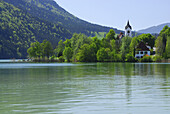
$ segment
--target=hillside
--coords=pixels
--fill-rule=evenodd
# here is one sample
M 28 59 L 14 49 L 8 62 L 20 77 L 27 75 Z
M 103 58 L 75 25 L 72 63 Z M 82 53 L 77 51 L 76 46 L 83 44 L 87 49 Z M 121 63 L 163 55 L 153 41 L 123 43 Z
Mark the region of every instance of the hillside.
M 156 26 L 154 26 L 144 29 L 137 31 L 139 33 L 148 33 L 152 34 L 156 33 L 159 34 L 160 32 L 164 27 L 164 26 L 168 25 L 170 28 L 170 23 L 166 23 Z
M 46 20 L 50 22 L 56 23 L 62 26 L 67 29 L 73 33 L 83 33 L 89 36 L 93 36 L 96 34 L 93 32 L 107 32 L 111 29 L 113 29 L 114 28 L 105 27 L 87 22 L 80 19 L 71 14 L 59 6 L 55 1 L 51 0 L 4 0 L 4 1 L 12 4 L 15 6 L 25 10 L 34 16 Z M 116 33 L 120 34 L 119 33 L 122 31 L 115 29 L 114 29 Z
M 106 27 L 90 23 L 82 20 L 69 13 L 58 5 L 57 3 L 52 0 L 0 0 L 0 59 L 5 58 L 26 58 L 27 54 L 26 50 L 27 50 L 31 43 L 37 41 L 41 42 L 45 39 L 49 40 L 53 45 L 54 48 L 57 45 L 58 41 L 62 39 L 64 40 L 70 38 L 71 38 L 73 33 L 83 33 L 87 35 L 88 36 L 95 36 L 104 37 L 107 32 L 111 29 L 113 29 L 113 28 Z M 116 33 L 118 33 L 118 34 L 123 31 L 121 31 L 116 29 L 114 29 Z
M 45 39 L 47 39 L 52 42 L 55 46 L 60 39 L 64 39 L 68 37 L 71 37 L 71 33 L 67 30 L 61 26 L 38 18 L 34 17 L 25 11 L 22 10 L 17 8 L 14 6 L 2 1 L 0 1 L 0 58 L 25 58 L 27 55 L 27 51 L 26 51 L 30 45 L 31 41 L 32 42 L 38 41 L 41 42 Z

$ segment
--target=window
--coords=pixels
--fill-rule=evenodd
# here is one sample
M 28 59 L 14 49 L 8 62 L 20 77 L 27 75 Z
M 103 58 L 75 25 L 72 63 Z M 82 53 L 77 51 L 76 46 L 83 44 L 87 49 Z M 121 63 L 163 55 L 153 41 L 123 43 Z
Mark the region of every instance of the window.
M 136 54 L 139 54 L 139 51 L 136 51 Z
M 138 56 L 135 58 L 140 59 L 140 57 Z
M 143 54 L 143 50 L 142 52 L 139 54 Z
M 145 51 L 145 54 L 147 54 L 147 51 Z

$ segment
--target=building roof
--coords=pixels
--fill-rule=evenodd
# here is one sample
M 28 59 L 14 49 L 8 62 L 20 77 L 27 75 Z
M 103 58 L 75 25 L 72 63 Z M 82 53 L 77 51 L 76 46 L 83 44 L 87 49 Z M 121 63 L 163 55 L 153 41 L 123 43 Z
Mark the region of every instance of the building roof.
M 132 28 L 129 23 L 129 21 L 128 19 L 127 26 L 126 24 L 125 29 L 129 28 L 132 29 Z
M 144 42 L 141 42 L 137 45 L 136 50 L 141 51 L 151 51 L 149 49 Z
M 124 35 L 121 31 L 120 34 L 118 36 L 119 39 L 121 39 L 125 36 Z

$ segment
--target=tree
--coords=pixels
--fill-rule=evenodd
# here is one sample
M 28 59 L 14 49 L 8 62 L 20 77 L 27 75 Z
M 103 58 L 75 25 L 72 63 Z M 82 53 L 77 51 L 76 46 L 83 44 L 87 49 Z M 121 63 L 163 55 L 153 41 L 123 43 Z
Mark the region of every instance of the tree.
M 38 57 L 42 56 L 42 52 L 41 45 L 39 42 L 33 42 L 35 43 L 31 43 L 31 47 L 27 50 L 27 52 L 29 55 L 29 57 L 35 57 L 33 58 Z
M 166 25 L 162 30 L 160 33 L 160 36 L 165 37 L 170 36 L 170 27 L 169 27 Z
M 113 38 L 110 42 L 112 52 L 114 50 L 116 50 L 116 42 Z
M 166 48 L 166 57 L 169 58 L 170 58 L 170 36 L 167 37 Z
M 106 34 L 106 40 L 110 42 L 110 40 L 114 39 L 115 41 L 115 31 L 113 29 L 109 29 L 111 30 Z
M 129 54 L 126 55 L 126 57 L 125 61 L 128 62 L 137 62 L 137 59 L 133 56 L 135 55 L 133 55 L 129 53 Z
M 72 40 L 68 39 L 62 43 L 66 46 L 64 47 L 71 47 L 71 41 Z
M 70 58 L 71 59 L 73 55 L 73 51 L 72 48 L 68 47 L 64 47 L 66 48 L 64 49 L 63 54 L 65 58 L 67 61 L 68 62 L 70 62 Z
M 142 41 L 146 44 L 147 42 L 150 47 L 151 45 L 151 48 L 153 48 L 155 44 L 155 37 L 153 35 L 149 34 L 142 34 L 138 36 L 137 37 L 138 41 Z
M 139 41 L 137 38 L 138 37 L 134 37 L 131 42 L 130 45 L 130 52 L 133 54 L 131 55 L 135 55 L 135 49 Z
M 159 36 L 157 37 L 159 38 L 157 38 L 155 46 L 156 46 L 156 54 L 160 55 L 158 56 L 163 56 L 165 46 L 164 46 L 163 42 L 163 38 Z
M 109 39 L 109 41 L 105 38 L 103 38 L 102 41 L 101 45 L 102 43 L 102 47 L 107 48 L 111 48 L 110 41 Z
M 85 44 L 91 44 L 92 43 L 92 39 L 91 38 L 86 36 L 86 35 L 79 33 L 81 34 L 74 34 L 72 38 L 71 39 L 71 44 L 73 51 L 73 58 L 76 62 L 76 58 L 77 54 L 82 46 Z
M 105 50 L 105 48 L 100 48 L 102 49 L 98 50 L 97 55 L 97 60 L 100 62 L 104 62 L 106 58 L 107 59 L 108 58 L 108 54 Z
M 130 37 L 124 37 L 122 40 L 121 53 L 123 61 L 124 59 L 125 61 L 126 53 L 127 55 L 130 51 L 130 46 L 132 38 Z
M 77 60 L 81 62 L 96 62 L 96 55 L 95 50 L 96 46 L 94 44 L 90 45 L 89 44 L 85 44 L 82 46 L 81 47 L 79 51 L 76 56 Z
M 58 43 L 58 46 L 56 47 L 57 57 L 59 57 L 63 55 L 64 45 L 62 40 L 61 39 Z
M 101 45 L 101 39 L 100 41 L 97 37 L 93 37 L 92 40 L 93 43 L 95 43 L 97 49 L 96 50 L 98 51 L 100 49 Z M 96 52 L 96 53 L 97 53 L 98 52 Z
M 41 42 L 42 48 L 42 54 L 44 58 L 46 56 L 48 59 L 53 53 L 53 48 L 50 42 L 46 40 L 44 40 L 42 44 Z

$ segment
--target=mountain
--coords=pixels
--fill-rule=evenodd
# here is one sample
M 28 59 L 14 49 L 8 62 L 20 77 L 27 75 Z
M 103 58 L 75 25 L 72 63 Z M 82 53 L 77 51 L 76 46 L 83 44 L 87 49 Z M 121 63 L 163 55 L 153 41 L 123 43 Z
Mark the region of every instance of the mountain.
M 154 33 L 158 34 L 160 33 L 160 32 L 164 27 L 164 26 L 168 25 L 170 28 L 170 23 L 166 23 L 162 24 L 159 25 L 155 26 L 154 26 L 144 29 L 137 31 L 139 33 L 147 33 L 156 34 Z
M 71 38 L 73 33 L 83 33 L 88 36 L 103 35 L 111 29 L 113 29 L 114 28 L 106 27 L 90 23 L 80 19 L 69 13 L 58 5 L 55 1 L 51 0 L 0 0 L 0 59 L 5 58 L 26 58 L 27 54 L 27 50 L 31 43 L 37 41 L 41 42 L 46 39 L 52 42 L 54 48 L 57 44 L 59 40 L 63 39 L 63 40 Z M 122 31 L 115 29 L 114 29 L 116 33 L 118 33 L 122 32 Z
M 71 14 L 59 6 L 55 1 L 51 0 L 4 0 L 4 1 L 14 5 L 15 6 L 21 9 L 23 9 L 29 13 L 36 17 L 38 17 L 47 21 L 54 23 L 56 23 L 62 26 L 70 31 L 70 32 L 75 33 L 83 33 L 89 36 L 94 36 L 95 34 L 93 33 L 98 32 L 109 32 L 110 29 L 114 29 L 116 33 L 120 33 L 122 31 L 113 28 L 107 27 L 102 26 L 90 23 L 80 19 Z
M 71 32 L 61 26 L 35 17 L 25 11 L 18 8 L 12 5 L 7 3 L 0 0 L 0 58 L 25 58 L 27 55 L 27 50 L 31 43 L 32 42 L 38 41 L 41 42 L 46 39 L 47 39 L 55 45 L 56 45 L 59 40 L 67 38 L 72 36 Z

